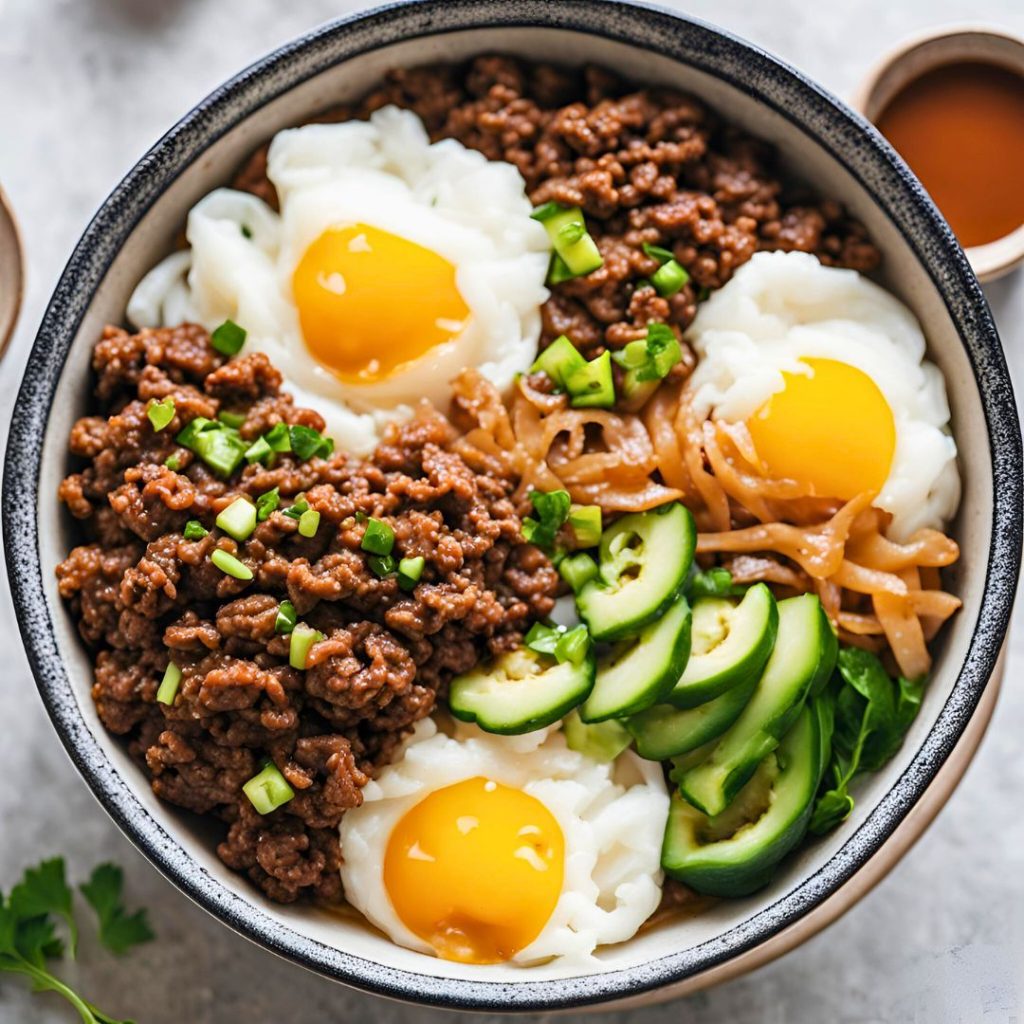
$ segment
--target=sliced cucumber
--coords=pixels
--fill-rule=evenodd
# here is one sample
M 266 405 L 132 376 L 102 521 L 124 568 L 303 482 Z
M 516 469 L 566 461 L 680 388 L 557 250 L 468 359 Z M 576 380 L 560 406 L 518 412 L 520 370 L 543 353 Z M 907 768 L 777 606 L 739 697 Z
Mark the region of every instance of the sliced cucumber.
M 657 705 L 631 717 L 624 723 L 635 740 L 637 753 L 649 760 L 663 760 L 686 753 L 722 735 L 740 715 L 754 692 L 758 682 L 756 678 L 731 689 L 702 705 L 686 710 L 680 710 L 667 704 Z
M 812 707 L 804 708 L 776 751 L 768 753 L 725 812 L 710 818 L 677 793 L 673 795 L 662 851 L 662 865 L 668 874 L 700 893 L 726 897 L 746 896 L 769 882 L 779 861 L 803 838 L 828 754 L 828 744 L 821 734 L 821 720 Z
M 621 642 L 598 663 L 594 687 L 586 701 L 580 706 L 579 713 L 583 723 L 593 723 L 625 716 L 647 708 L 661 700 L 674 685 L 686 663 L 690 647 L 690 608 L 685 598 L 680 597 L 661 618 L 643 629 L 635 639 Z
M 694 708 L 735 687 L 759 678 L 771 652 L 778 631 L 778 613 L 775 598 L 765 583 L 758 583 L 750 588 L 739 602 L 723 598 L 708 597 L 694 601 L 691 656 L 681 677 L 666 699 L 677 707 Z
M 632 743 L 632 737 L 623 725 L 613 720 L 592 724 L 583 723 L 575 709 L 567 715 L 563 724 L 563 731 L 569 748 L 600 762 L 609 762 L 614 760 Z
M 830 672 L 835 656 L 835 637 L 817 596 L 808 594 L 778 602 L 778 634 L 772 653 L 750 700 L 739 717 L 721 738 L 711 756 L 703 763 L 685 773 L 680 780 L 680 791 L 694 806 L 712 816 L 720 814 L 749 780 L 764 757 L 776 747 L 796 718 L 808 695 L 811 686 L 826 669 Z
M 487 732 L 510 735 L 529 732 L 546 726 L 560 719 L 585 698 L 593 686 L 595 674 L 594 656 L 590 651 L 578 665 L 568 660 L 561 663 L 524 647 L 504 654 L 490 664 L 481 666 L 452 680 L 449 692 L 449 707 L 455 718 L 476 723 Z
M 658 618 L 682 592 L 693 557 L 696 540 L 696 531 L 692 515 L 680 503 L 672 503 L 655 511 L 626 515 L 603 532 L 599 550 L 599 577 L 583 586 L 577 598 L 578 609 L 595 640 L 610 641 L 636 635 L 642 628 Z

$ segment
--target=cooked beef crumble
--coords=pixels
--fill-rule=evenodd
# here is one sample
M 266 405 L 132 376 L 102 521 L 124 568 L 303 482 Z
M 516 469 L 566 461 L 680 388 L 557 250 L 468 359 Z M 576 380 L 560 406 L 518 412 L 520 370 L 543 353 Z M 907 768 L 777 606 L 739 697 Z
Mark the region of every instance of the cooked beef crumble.
M 87 535 L 58 568 L 60 594 L 69 600 L 83 638 L 95 652 L 94 701 L 105 727 L 128 738 L 130 752 L 146 766 L 158 796 L 193 812 L 216 815 L 229 825 L 218 852 L 227 865 L 245 872 L 275 900 L 336 899 L 340 894 L 338 823 L 344 811 L 361 803 L 361 787 L 393 754 L 406 729 L 431 711 L 453 675 L 519 642 L 526 625 L 551 611 L 558 576 L 544 554 L 521 541 L 521 520 L 509 496 L 515 481 L 476 474 L 448 447 L 454 431 L 440 415 L 425 415 L 389 432 L 373 459 L 362 463 L 340 454 L 304 462 L 283 453 L 269 470 L 256 463 L 223 481 L 173 439 L 188 420 L 244 410 L 241 434 L 250 441 L 279 422 L 323 429 L 322 419 L 280 392 L 281 376 L 261 353 L 223 362 L 200 327 L 187 326 L 131 334 L 110 326 L 95 348 L 96 394 L 106 415 L 80 419 L 71 432 L 71 451 L 88 462 L 61 484 L 60 495 Z M 392 526 L 397 554 L 426 559 L 421 582 L 409 593 L 371 571 L 360 545 L 369 516 Z M 281 505 L 240 544 L 213 526 L 217 513 L 242 494 L 254 499 L 277 486 Z M 241 790 L 269 756 L 296 791 L 296 797 L 268 817 L 259 816 Z M 325 634 L 311 649 L 305 672 L 289 667 L 289 637 L 274 632 L 278 607 L 288 598 L 300 619 Z M 297 522 L 281 511 L 301 493 L 322 518 L 314 538 L 300 536 Z M 225 575 L 208 558 L 218 546 L 239 557 L 254 573 L 250 583 Z M 183 670 L 174 705 L 156 703 L 157 688 L 169 659 Z M 158 433 L 146 417 L 150 399 L 174 398 L 175 419 Z M 211 532 L 197 540 L 185 540 L 182 528 L 194 518 Z M 180 462 L 176 472 L 163 464 L 172 455 Z
M 432 139 L 453 138 L 493 159 L 507 161 L 519 169 L 535 205 L 551 200 L 581 206 L 604 259 L 603 266 L 589 275 L 555 285 L 542 310 L 545 343 L 564 333 L 589 356 L 644 336 L 649 321 L 672 323 L 680 333 L 693 320 L 700 295 L 725 283 L 759 249 L 813 252 L 823 263 L 870 272 L 881 257 L 861 226 L 847 217 L 841 206 L 782 183 L 771 147 L 727 124 L 695 98 L 663 88 L 632 89 L 606 70 L 590 67 L 577 71 L 490 54 L 466 64 L 392 70 L 383 86 L 354 107 L 332 109 L 321 120 L 361 119 L 388 103 L 411 109 L 422 118 Z M 659 264 L 642 249 L 644 242 L 670 249 L 692 279 L 676 296 L 662 299 L 646 281 Z M 276 205 L 274 190 L 266 175 L 266 146 L 254 154 L 233 183 Z

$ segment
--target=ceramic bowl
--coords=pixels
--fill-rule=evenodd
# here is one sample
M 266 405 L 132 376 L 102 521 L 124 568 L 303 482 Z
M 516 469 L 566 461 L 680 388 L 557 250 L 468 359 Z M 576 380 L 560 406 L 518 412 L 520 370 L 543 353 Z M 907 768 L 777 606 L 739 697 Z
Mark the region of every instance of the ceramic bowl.
M 248 939 L 328 977 L 375 993 L 453 1009 L 542 1010 L 654 1000 L 699 987 L 776 955 L 832 919 L 888 869 L 941 804 L 974 747 L 995 692 L 990 681 L 1006 630 L 1020 559 L 1022 463 L 1018 419 L 999 341 L 976 278 L 943 220 L 901 161 L 869 125 L 797 71 L 718 29 L 649 7 L 599 0 L 587 4 L 538 0 L 429 0 L 386 7 L 318 29 L 250 67 L 199 104 L 150 151 L 105 202 L 73 253 L 45 315 L 17 402 L 4 480 L 4 527 L 11 584 L 28 654 L 44 702 L 72 759 L 107 811 L 155 865 L 196 902 Z M 74 527 L 56 501 L 57 485 L 68 468 L 67 431 L 89 404 L 91 346 L 106 321 L 122 322 L 125 303 L 139 276 L 171 248 L 188 207 L 227 179 L 247 154 L 275 131 L 364 92 L 390 67 L 464 58 L 490 50 L 568 63 L 597 62 L 641 82 L 666 83 L 694 93 L 735 122 L 776 144 L 785 161 L 827 195 L 843 199 L 886 254 L 881 280 L 915 310 L 930 339 L 930 353 L 945 373 L 960 452 L 965 495 L 955 530 L 964 551 L 950 582 L 965 604 L 943 635 L 924 707 L 901 752 L 883 771 L 857 784 L 857 812 L 843 827 L 788 860 L 773 885 L 749 899 L 719 903 L 702 915 L 673 918 L 603 953 L 595 970 L 566 974 L 553 967 L 470 966 L 440 961 L 393 945 L 359 921 L 302 907 L 273 905 L 215 858 L 213 837 L 191 818 L 158 801 L 122 746 L 101 728 L 90 699 L 90 661 L 57 594 L 54 567 L 74 540 Z

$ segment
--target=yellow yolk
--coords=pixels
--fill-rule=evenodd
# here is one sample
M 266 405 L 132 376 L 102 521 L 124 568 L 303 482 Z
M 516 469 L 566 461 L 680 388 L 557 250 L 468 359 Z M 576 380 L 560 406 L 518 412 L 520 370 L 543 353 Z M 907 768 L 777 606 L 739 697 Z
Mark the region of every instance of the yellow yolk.
M 543 803 L 522 791 L 477 777 L 434 791 L 404 814 L 390 836 L 384 862 L 384 883 L 394 909 L 403 923 L 442 958 L 467 963 L 495 963 L 505 961 L 530 944 L 541 932 L 554 910 L 562 888 L 564 865 L 564 839 L 558 823 Z
M 813 371 L 812 375 L 784 373 L 785 388 L 768 399 L 747 422 L 756 451 L 769 477 L 793 479 L 811 488 L 815 495 L 847 500 L 865 492 L 879 493 L 888 477 L 896 443 L 894 418 L 887 401 L 871 377 L 853 366 L 832 359 L 802 359 Z
M 457 287 L 455 267 L 438 254 L 404 238 L 364 224 L 326 229 L 305 251 L 292 277 L 293 295 L 306 345 L 321 364 L 338 377 L 365 384 L 387 378 L 399 368 L 460 334 L 470 312 Z

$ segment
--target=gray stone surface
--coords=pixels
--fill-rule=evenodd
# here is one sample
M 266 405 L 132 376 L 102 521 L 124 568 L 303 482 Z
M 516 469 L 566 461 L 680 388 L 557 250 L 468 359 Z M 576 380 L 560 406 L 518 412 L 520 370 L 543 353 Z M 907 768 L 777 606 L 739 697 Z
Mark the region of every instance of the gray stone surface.
M 617 1022 L 731 1024 L 926 1022 L 933 1024 L 1010 1024 L 1024 1007 L 1024 755 L 1024 696 L 1018 678 L 1024 668 L 1024 623 L 1018 622 L 1004 689 L 989 735 L 962 784 L 936 823 L 899 867 L 841 921 L 788 957 L 732 984 L 665 1007 L 614 1016 Z M 91 213 L 115 181 L 163 130 L 224 78 L 264 52 L 320 21 L 362 5 L 340 0 L 0 0 L 0 177 L 21 217 L 28 254 L 28 294 L 20 330 L 0 369 L 0 426 L 3 430 L 31 338 L 59 269 Z M 94 955 L 87 944 L 68 977 L 104 1008 L 145 1024 L 237 1024 L 437 1021 L 450 1016 L 375 1000 L 318 979 L 247 944 L 186 901 L 136 853 L 94 802 L 59 746 L 35 692 L 18 640 L 6 582 L 0 586 L 0 723 L 17 723 L 0 731 L 0 885 L 8 886 L 25 865 L 55 852 L 65 854 L 76 877 L 105 857 L 125 864 L 131 901 L 148 905 L 161 939 L 124 961 Z M 773 50 L 840 94 L 849 94 L 868 65 L 887 47 L 912 32 L 939 24 L 979 20 L 1024 34 L 1021 0 L 833 0 L 688 0 L 682 7 Z M 1018 274 L 987 289 L 1019 387 L 1024 381 L 1024 275 Z M 0 1024 L 65 1022 L 75 1016 L 54 996 L 30 996 L 19 981 L 0 974 Z

